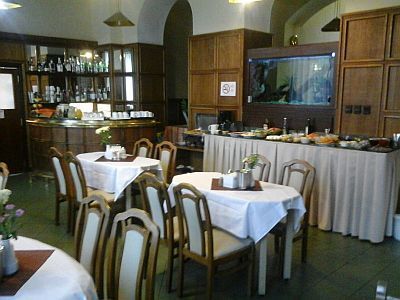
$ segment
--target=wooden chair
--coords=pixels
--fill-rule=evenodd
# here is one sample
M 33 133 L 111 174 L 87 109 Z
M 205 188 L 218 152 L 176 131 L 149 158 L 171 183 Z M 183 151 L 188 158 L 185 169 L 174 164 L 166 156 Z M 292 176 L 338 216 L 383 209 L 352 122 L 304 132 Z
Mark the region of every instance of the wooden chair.
M 269 177 L 271 166 L 271 162 L 265 157 L 261 155 L 258 155 L 258 159 L 259 159 L 253 171 L 253 175 L 255 180 L 263 181 L 267 182 Z
M 83 172 L 82 167 L 79 161 L 72 152 L 67 151 L 64 156 L 67 166 L 68 173 L 67 180 L 68 206 L 68 230 L 73 232 L 74 222 L 76 218 L 76 212 L 80 204 L 84 198 L 93 194 L 98 194 L 103 196 L 110 205 L 114 202 L 115 195 L 106 192 L 101 190 L 94 190 L 86 186 L 86 180 Z
M 3 162 L 0 162 L 0 189 L 5 189 L 9 174 L 9 170 L 7 164 Z
M 75 227 L 75 257 L 93 277 L 97 290 L 99 294 L 103 292 L 103 275 L 104 269 L 103 265 L 106 247 L 106 243 L 109 233 L 109 229 L 110 207 L 105 198 L 101 195 L 90 195 L 82 200 L 80 204 Z
M 311 194 L 313 187 L 316 173 L 315 168 L 305 161 L 296 159 L 283 163 L 278 183 L 284 185 L 294 187 L 302 196 L 305 203 L 306 212 L 303 217 L 299 230 L 294 237 L 293 241 L 302 240 L 302 254 L 301 258 L 302 262 L 306 262 L 307 252 L 308 233 L 309 215 Z M 284 245 L 286 230 L 286 222 L 280 222 L 269 232 L 275 235 L 275 250 L 280 252 L 280 260 L 282 266 L 285 245 Z M 279 244 L 279 239 L 281 240 Z
M 193 185 L 186 183 L 181 183 L 173 188 L 176 201 L 180 235 L 179 244 L 179 267 L 178 290 L 178 296 L 182 296 L 184 267 L 185 259 L 191 259 L 207 267 L 207 299 L 210 299 L 212 295 L 214 275 L 218 272 L 218 266 L 237 260 L 238 264 L 231 266 L 231 271 L 235 271 L 243 268 L 248 268 L 248 291 L 250 295 L 252 291 L 254 252 L 254 242 L 250 239 L 240 239 L 230 234 L 211 225 L 211 220 L 206 198 Z M 185 241 L 183 233 L 186 228 L 186 239 Z
M 148 213 L 139 209 L 133 208 L 118 214 L 114 218 L 109 241 L 107 247 L 104 276 L 104 299 L 116 299 L 120 300 L 131 299 L 142 299 L 142 288 L 145 276 L 145 299 L 154 299 L 154 280 L 157 262 L 157 258 L 159 243 L 159 230 L 157 226 L 151 219 Z
M 171 203 L 165 182 L 159 180 L 156 175 L 149 172 L 143 172 L 135 181 L 139 187 L 141 195 L 143 209 L 151 215 L 153 221 L 156 223 L 160 230 L 160 240 L 165 243 L 168 249 L 167 268 L 167 291 L 170 292 L 172 284 L 173 260 L 178 256 L 177 251 L 179 243 L 179 235 L 178 220 L 176 216 L 174 216 L 174 211 L 171 207 Z
M 156 145 L 154 157 L 155 159 L 159 159 L 162 168 L 164 179 L 165 182 L 170 183 L 175 172 L 176 155 L 177 151 L 177 147 L 170 142 L 168 141 L 164 141 Z
M 60 224 L 60 204 L 68 200 L 67 190 L 66 171 L 66 167 L 63 154 L 58 151 L 56 147 L 50 147 L 49 151 L 49 155 L 55 180 L 56 199 L 55 200 L 55 224 L 58 225 Z
M 134 156 L 149 157 L 149 158 L 152 157 L 153 149 L 154 146 L 153 145 L 147 138 L 141 138 L 135 142 L 133 149 L 133 154 Z

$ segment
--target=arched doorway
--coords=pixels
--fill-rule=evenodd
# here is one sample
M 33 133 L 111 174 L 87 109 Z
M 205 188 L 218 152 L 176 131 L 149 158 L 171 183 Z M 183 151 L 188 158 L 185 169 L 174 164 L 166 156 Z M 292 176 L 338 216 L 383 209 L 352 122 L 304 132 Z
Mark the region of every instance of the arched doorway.
M 169 125 L 175 125 L 186 124 L 186 121 L 182 113 L 182 109 L 187 108 L 188 92 L 188 37 L 192 35 L 193 31 L 193 20 L 191 7 L 187 0 L 177 0 L 169 12 L 165 25 L 164 34 L 166 87 L 166 97 L 167 101 L 166 110 L 166 123 Z

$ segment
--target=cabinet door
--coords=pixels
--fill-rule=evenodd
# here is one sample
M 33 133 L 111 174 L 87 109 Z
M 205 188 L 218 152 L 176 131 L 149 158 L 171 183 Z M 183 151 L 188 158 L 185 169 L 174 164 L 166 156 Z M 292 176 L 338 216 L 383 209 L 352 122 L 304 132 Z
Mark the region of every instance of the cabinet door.
M 190 77 L 190 101 L 191 105 L 196 106 L 202 105 L 207 106 L 214 105 L 216 104 L 215 95 L 216 95 L 215 86 L 216 79 L 214 73 L 206 73 L 204 74 L 192 74 Z
M 388 40 L 389 44 L 387 48 L 388 52 L 387 57 L 389 58 L 400 59 L 400 10 L 398 10 L 398 11 L 390 15 L 389 22 L 390 25 L 389 30 L 389 35 Z
M 215 64 L 216 59 L 215 50 L 216 46 L 215 37 L 211 36 L 212 37 L 206 36 L 208 37 L 198 37 L 190 39 L 189 50 L 189 60 L 190 64 L 189 67 L 191 71 L 211 70 L 215 69 L 216 63 Z
M 224 69 L 229 69 L 242 68 L 243 60 L 243 34 L 239 32 L 227 35 L 221 35 L 217 37 L 218 68 L 219 70 Z
M 380 101 L 382 90 L 383 67 L 380 65 L 370 65 L 366 66 L 343 67 L 342 71 L 342 92 L 341 134 L 346 134 L 365 135 L 374 136 L 378 134 L 377 130 L 378 126 L 379 118 Z
M 344 30 L 341 43 L 343 45 L 342 50 L 342 57 L 345 62 L 349 61 L 362 60 L 366 61 L 371 60 L 380 60 L 384 59 L 386 34 L 387 14 L 382 13 L 380 14 L 372 14 L 358 18 L 350 17 L 351 19 L 343 18 L 344 24 Z
M 216 110 L 215 108 L 195 107 L 190 107 L 190 122 L 189 127 L 192 128 L 200 128 L 204 130 L 205 130 L 209 129 L 207 128 L 209 124 L 217 123 L 217 119 Z
M 387 64 L 385 84 L 386 88 L 386 99 L 384 109 L 386 111 L 395 111 L 400 112 L 400 64 Z
M 384 116 L 383 121 L 383 136 L 390 138 L 394 137 L 393 136 L 393 133 L 400 133 L 400 115 L 387 115 L 389 116 Z

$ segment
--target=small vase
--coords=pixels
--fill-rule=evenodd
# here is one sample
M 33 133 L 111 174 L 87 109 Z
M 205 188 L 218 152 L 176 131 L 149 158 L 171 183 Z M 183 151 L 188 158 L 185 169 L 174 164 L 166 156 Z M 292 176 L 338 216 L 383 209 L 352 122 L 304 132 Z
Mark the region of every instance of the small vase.
M 112 154 L 111 145 L 107 144 L 109 145 L 106 145 L 106 150 L 104 156 L 105 158 L 111 160 L 112 158 Z
M 4 248 L 3 251 L 3 275 L 11 275 L 17 272 L 19 268 L 18 261 L 15 255 L 14 247 L 10 240 L 12 239 L 10 237 L 9 239 L 1 240 L 1 246 L 2 244 Z

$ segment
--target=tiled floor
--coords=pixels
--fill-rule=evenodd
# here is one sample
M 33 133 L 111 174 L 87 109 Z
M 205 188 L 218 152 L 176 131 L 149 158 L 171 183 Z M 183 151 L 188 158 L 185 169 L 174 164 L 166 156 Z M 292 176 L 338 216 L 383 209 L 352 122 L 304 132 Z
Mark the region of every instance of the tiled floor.
M 309 250 L 308 261 L 305 265 L 300 263 L 300 243 L 295 243 L 291 280 L 285 281 L 278 276 L 278 270 L 276 261 L 271 248 L 268 264 L 267 293 L 266 297 L 272 299 L 373 299 L 375 295 L 376 284 L 378 280 L 386 280 L 388 284 L 388 293 L 393 296 L 400 297 L 400 242 L 390 238 L 379 244 L 374 244 L 349 237 L 344 237 L 337 233 L 325 232 L 311 227 L 309 239 Z M 73 254 L 73 237 L 66 233 L 66 204 L 62 205 L 62 217 L 60 226 L 54 226 L 54 182 L 50 180 L 47 184 L 44 179 L 34 178 L 30 182 L 28 174 L 23 174 L 10 177 L 8 187 L 13 192 L 11 202 L 26 210 L 19 234 L 37 239 L 60 248 L 70 254 Z M 246 276 L 245 272 L 216 278 L 215 282 L 214 299 L 246 299 Z M 206 276 L 204 268 L 189 262 L 186 267 L 184 291 L 184 299 L 204 299 Z M 165 289 L 165 280 L 164 273 L 166 262 L 166 249 L 161 245 L 157 270 L 156 299 L 177 299 L 176 291 L 168 294 Z M 252 298 L 262 298 L 256 295 Z

